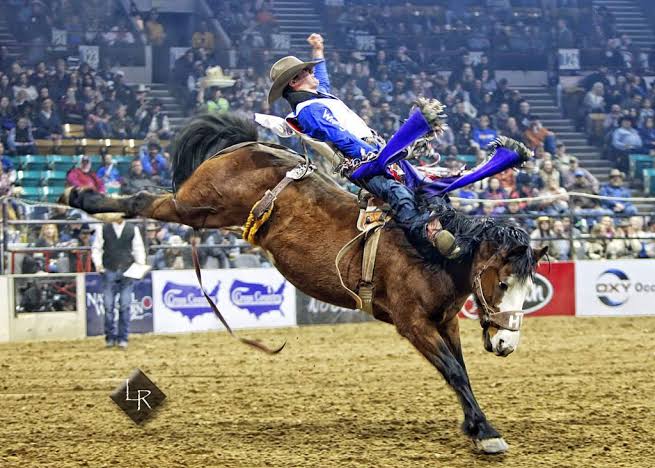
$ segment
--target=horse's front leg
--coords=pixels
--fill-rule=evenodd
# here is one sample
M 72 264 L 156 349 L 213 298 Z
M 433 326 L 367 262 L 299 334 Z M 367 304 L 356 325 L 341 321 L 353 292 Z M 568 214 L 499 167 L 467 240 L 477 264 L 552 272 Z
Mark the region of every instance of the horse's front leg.
M 463 375 L 466 379 L 469 390 L 473 396 L 465 365 L 461 346 L 459 326 L 459 320 L 456 314 L 451 319 L 438 325 L 438 329 L 440 336 L 463 371 Z M 462 426 L 463 431 L 476 442 L 476 446 L 484 451 L 487 451 L 481 445 L 497 444 L 497 442 L 486 442 L 487 438 L 477 436 L 481 434 L 487 434 L 497 433 L 488 421 L 478 406 L 479 412 L 465 412 L 465 419 Z M 507 447 L 503 440 L 502 446 Z
M 506 451 L 508 447 L 498 432 L 488 421 L 479 406 L 472 391 L 467 373 L 461 357 L 461 348 L 458 344 L 458 340 L 453 340 L 449 337 L 447 342 L 441 335 L 437 326 L 427 318 L 426 314 L 421 312 L 404 323 L 396 323 L 397 328 L 400 334 L 409 340 L 426 359 L 435 366 L 458 396 L 465 418 L 463 429 L 466 435 L 472 439 L 479 450 L 489 454 L 501 453 Z M 455 350 L 459 349 L 460 361 L 451 350 L 450 345 L 454 345 Z

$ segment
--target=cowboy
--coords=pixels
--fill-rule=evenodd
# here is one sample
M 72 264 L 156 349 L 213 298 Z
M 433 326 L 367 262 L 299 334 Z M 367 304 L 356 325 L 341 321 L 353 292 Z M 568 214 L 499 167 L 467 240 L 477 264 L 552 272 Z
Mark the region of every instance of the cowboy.
M 269 91 L 268 100 L 270 105 L 282 96 L 290 105 L 293 112 L 286 118 L 294 120 L 305 134 L 315 139 L 330 144 L 348 160 L 372 160 L 384 145 L 384 141 L 354 112 L 342 101 L 330 93 L 330 84 L 324 56 L 323 38 L 318 34 L 311 34 L 307 40 L 311 44 L 313 61 L 304 62 L 293 56 L 284 57 L 275 63 L 270 70 L 270 77 L 273 83 Z M 413 192 L 401 183 L 384 174 L 350 180 L 389 203 L 396 222 L 413 238 L 420 242 L 426 241 L 435 246 L 440 254 L 449 258 L 456 258 L 461 252 L 453 235 L 442 228 L 437 218 L 419 210 Z

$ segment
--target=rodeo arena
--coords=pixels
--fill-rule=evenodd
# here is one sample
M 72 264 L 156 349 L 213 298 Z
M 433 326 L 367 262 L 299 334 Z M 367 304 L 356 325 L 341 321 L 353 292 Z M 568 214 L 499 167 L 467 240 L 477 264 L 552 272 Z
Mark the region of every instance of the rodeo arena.
M 498 467 L 655 467 L 655 7 L 647 0 L 0 0 L 0 467 Z

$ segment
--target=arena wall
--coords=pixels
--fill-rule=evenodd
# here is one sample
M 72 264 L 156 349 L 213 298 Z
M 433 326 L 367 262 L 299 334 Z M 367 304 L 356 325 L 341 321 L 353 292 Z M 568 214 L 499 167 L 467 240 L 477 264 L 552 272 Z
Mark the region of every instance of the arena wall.
M 528 317 L 556 315 L 609 316 L 655 315 L 655 260 L 590 261 L 544 263 L 539 266 L 534 287 L 524 306 Z M 104 311 L 99 274 L 55 275 L 16 275 L 0 276 L 0 341 L 67 339 L 103 334 Z M 372 320 L 361 312 L 324 303 L 299 292 L 273 268 L 256 269 L 202 270 L 205 290 L 216 302 L 230 325 L 235 329 L 283 327 L 301 325 L 345 323 Z M 131 332 L 136 333 L 182 333 L 196 331 L 219 330 L 223 328 L 206 302 L 193 270 L 164 270 L 154 272 L 136 283 L 131 308 Z M 53 279 L 73 277 L 75 284 L 75 310 L 64 312 L 22 312 L 17 309 L 16 281 Z M 462 309 L 459 317 L 477 319 L 477 309 L 471 296 Z

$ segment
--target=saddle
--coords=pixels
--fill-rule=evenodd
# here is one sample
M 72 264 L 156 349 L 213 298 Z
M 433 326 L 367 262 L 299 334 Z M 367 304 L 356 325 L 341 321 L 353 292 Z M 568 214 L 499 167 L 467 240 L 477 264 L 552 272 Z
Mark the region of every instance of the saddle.
M 357 308 L 369 314 L 374 314 L 372 309 L 374 292 L 373 276 L 379 240 L 383 227 L 387 221 L 388 206 L 378 199 L 374 197 L 369 193 L 362 190 L 358 196 L 360 209 L 357 223 L 357 227 L 360 233 L 343 247 L 336 256 L 335 263 L 341 285 L 355 301 Z M 351 249 L 357 245 L 362 238 L 364 239 L 361 276 L 356 288 L 356 292 L 347 287 L 343 280 L 339 266 L 340 261 Z

